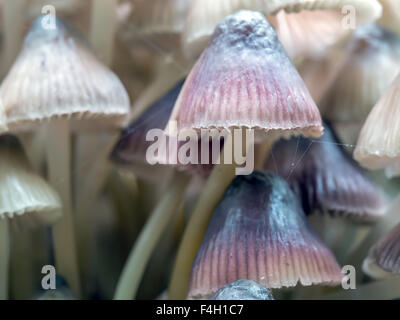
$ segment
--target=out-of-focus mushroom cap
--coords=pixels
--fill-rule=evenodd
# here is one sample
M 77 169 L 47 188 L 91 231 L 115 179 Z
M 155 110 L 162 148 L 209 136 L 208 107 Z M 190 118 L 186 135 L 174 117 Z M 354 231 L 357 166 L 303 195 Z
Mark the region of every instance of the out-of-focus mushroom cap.
M 385 277 L 389 275 L 396 275 L 400 274 L 400 223 L 389 232 L 389 233 L 381 238 L 370 250 L 368 256 L 364 262 L 364 271 L 368 274 L 375 278 L 380 278 Z
M 317 140 L 300 137 L 289 140 L 282 139 L 275 144 L 264 168 L 269 171 L 276 172 L 287 181 L 295 192 L 302 200 L 303 207 L 306 214 L 312 214 L 316 212 L 343 216 L 357 222 L 373 222 L 383 217 L 386 211 L 388 202 L 382 191 L 371 180 L 366 173 L 345 151 L 329 125 L 325 125 L 324 135 Z
M 364 167 L 374 170 L 384 168 L 392 164 L 400 162 L 400 73 L 395 80 L 385 92 L 379 101 L 373 108 L 368 116 L 360 133 L 354 154 L 354 158 Z
M 3 83 L 0 90 L 0 95 L 3 102 L 10 130 L 26 130 L 39 125 L 42 121 L 46 121 L 57 118 L 69 118 L 80 121 L 76 122 L 77 128 L 105 128 L 121 126 L 128 114 L 130 105 L 128 94 L 117 76 L 97 59 L 95 55 L 91 52 L 86 42 L 73 30 L 57 18 L 55 29 L 50 29 L 43 25 L 40 17 L 33 24 L 24 42 L 22 50 Z
M 53 188 L 38 175 L 33 170 L 29 164 L 21 145 L 15 136 L 3 135 L 0 138 L 0 189 L 2 190 L 0 194 L 0 218 L 10 218 L 22 227 L 30 226 L 34 226 L 38 224 L 49 224 L 54 222 L 61 216 L 61 203 L 59 197 Z
M 222 200 L 215 209 L 204 238 L 193 264 L 190 279 L 189 298 L 209 297 L 221 287 L 236 280 L 242 279 L 253 280 L 267 288 L 295 287 L 298 283 L 306 286 L 314 284 L 336 285 L 341 282 L 342 277 L 341 270 L 330 250 L 326 247 L 311 228 L 307 221 L 298 199 L 290 189 L 287 183 L 276 175 L 268 173 L 255 172 L 247 176 L 237 176 L 226 192 Z
M 354 33 L 348 45 L 346 55 L 338 73 L 335 79 L 321 102 L 321 113 L 327 118 L 333 122 L 350 123 L 361 123 L 365 120 L 372 108 L 377 102 L 387 88 L 393 81 L 400 71 L 400 37 L 390 31 L 383 28 L 376 24 L 369 24 L 358 28 Z
M 171 136 L 193 130 L 210 129 L 229 130 L 237 128 L 250 128 L 256 130 L 256 139 L 262 138 L 268 140 L 275 139 L 280 136 L 289 136 L 293 134 L 301 134 L 307 136 L 319 137 L 323 131 L 320 114 L 305 85 L 277 38 L 276 32 L 264 17 L 260 13 L 248 11 L 240 11 L 225 18 L 218 26 L 209 45 L 192 70 L 187 79 L 176 103 L 168 126 L 166 130 Z M 176 124 L 178 133 L 173 128 Z

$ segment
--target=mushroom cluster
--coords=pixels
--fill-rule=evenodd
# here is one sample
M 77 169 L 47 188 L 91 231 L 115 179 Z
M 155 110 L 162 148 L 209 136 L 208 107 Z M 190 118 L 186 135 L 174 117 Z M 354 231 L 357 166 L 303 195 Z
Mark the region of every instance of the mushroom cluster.
M 4 0 L 0 2 L 1 83 L 0 88 L 0 300 L 162 299 L 261 300 L 300 299 L 395 299 L 400 271 L 400 188 L 400 0 Z

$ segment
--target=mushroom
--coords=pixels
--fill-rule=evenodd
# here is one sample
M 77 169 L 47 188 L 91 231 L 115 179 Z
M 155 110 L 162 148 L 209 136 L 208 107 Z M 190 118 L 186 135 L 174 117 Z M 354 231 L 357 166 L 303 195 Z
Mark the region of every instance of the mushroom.
M 269 17 L 270 21 L 275 27 L 277 31 L 279 39 L 293 61 L 297 61 L 303 58 L 311 58 L 315 59 L 323 57 L 328 54 L 332 47 L 345 40 L 351 33 L 353 29 L 343 27 L 343 14 L 338 10 L 310 10 L 306 9 L 296 13 L 287 13 L 283 10 L 279 11 L 275 16 Z
M 9 251 L 9 221 L 18 227 L 28 228 L 44 224 L 49 224 L 53 223 L 61 217 L 61 205 L 60 200 L 56 192 L 37 174 L 33 170 L 29 163 L 20 143 L 16 137 L 9 135 L 0 135 L 0 187 L 2 191 L 0 194 L 0 257 L 0 299 L 7 299 Z
M 275 144 L 267 161 L 264 168 L 268 171 L 275 172 L 288 181 L 289 185 L 302 201 L 304 212 L 308 215 L 318 212 L 324 214 L 339 215 L 357 222 L 373 222 L 383 218 L 387 208 L 387 200 L 382 191 L 371 180 L 366 173 L 347 153 L 328 123 L 324 123 L 324 135 L 318 139 L 312 139 L 300 137 L 287 140 L 282 139 Z
M 78 33 L 59 19 L 56 19 L 56 29 L 47 28 L 41 23 L 43 18 L 38 18 L 33 24 L 24 42 L 22 50 L 0 88 L 0 95 L 4 105 L 9 129 L 14 131 L 31 130 L 46 122 L 48 133 L 47 154 L 49 179 L 59 192 L 62 199 L 64 213 L 63 217 L 53 228 L 57 268 L 67 279 L 78 296 L 80 291 L 73 222 L 70 184 L 71 180 L 70 167 L 70 130 L 112 128 L 121 126 L 129 111 L 129 97 L 117 76 L 101 63 L 90 50 L 87 44 Z
M 363 167 L 374 170 L 382 169 L 390 165 L 400 163 L 400 145 L 398 137 L 400 133 L 399 129 L 400 127 L 399 121 L 400 117 L 398 114 L 400 110 L 400 73 L 390 86 L 389 86 L 378 102 L 373 108 L 367 118 L 363 126 L 358 139 L 357 145 L 354 152 L 354 157 Z
M 217 291 L 209 300 L 275 300 L 269 290 L 263 287 L 256 282 L 251 280 L 238 280 L 224 286 Z
M 363 271 L 367 274 L 374 278 L 381 278 L 392 277 L 396 275 L 400 274 L 400 223 L 389 232 L 389 233 L 385 235 L 371 248 L 367 257 L 364 261 L 363 266 Z
M 312 14 L 303 15 L 304 19 L 307 15 L 307 27 L 312 27 L 312 31 L 306 30 L 311 34 L 315 34 L 313 38 L 305 36 L 299 36 L 307 40 L 313 40 L 308 45 L 314 47 L 309 51 L 314 51 L 323 43 L 324 47 L 332 42 L 327 39 L 337 40 L 345 31 L 339 25 L 343 19 L 342 10 L 347 8 L 347 6 L 355 10 L 354 14 L 356 15 L 355 23 L 360 24 L 371 22 L 380 17 L 382 10 L 381 6 L 377 0 L 339 0 L 329 1 L 311 0 L 307 1 L 299 0 L 279 0 L 275 1 L 253 0 L 221 0 L 217 1 L 209 0 L 193 0 L 190 7 L 183 37 L 183 44 L 185 55 L 192 57 L 197 57 L 205 47 L 211 36 L 216 25 L 227 16 L 239 10 L 244 9 L 258 11 L 269 17 L 272 17 L 271 22 L 277 24 L 277 30 L 279 35 L 279 28 L 282 28 L 282 38 L 288 44 L 293 41 L 301 44 L 299 53 L 307 49 L 306 44 L 302 43 L 298 36 L 294 37 L 296 24 L 300 23 L 303 19 L 294 16 L 299 12 L 302 16 L 302 10 L 312 10 L 314 14 L 312 18 L 308 17 Z M 326 28 L 327 23 L 327 14 L 333 24 Z M 295 55 L 298 48 L 291 52 Z M 285 13 L 279 15 L 280 11 L 285 11 Z M 276 21 L 273 16 L 278 14 Z M 302 32 L 305 25 L 301 25 Z M 323 33 L 323 37 L 319 35 L 319 32 Z M 321 13 L 321 11 L 325 11 L 330 13 Z M 320 40 L 314 41 L 316 37 Z M 338 33 L 338 28 L 342 29 Z
M 325 246 L 312 229 L 308 223 L 299 201 L 286 182 L 273 173 L 255 172 L 248 176 L 237 176 L 225 193 L 223 198 L 217 206 L 209 223 L 207 231 L 193 263 L 190 279 L 189 292 L 189 298 L 206 298 L 213 294 L 222 286 L 236 280 L 243 279 L 252 280 L 267 288 L 278 288 L 295 286 L 299 283 L 304 286 L 309 286 L 314 284 L 329 285 L 341 284 L 342 276 L 341 270 L 330 250 Z
M 339 133 L 343 132 L 342 138 L 347 137 L 346 143 L 355 144 L 358 135 L 362 125 L 372 108 L 400 71 L 400 37 L 392 32 L 381 27 L 377 24 L 370 24 L 357 28 L 347 46 L 344 59 L 340 66 L 334 81 L 322 99 L 321 104 L 321 112 L 325 117 L 331 121 Z
M 176 103 L 166 130 L 169 135 L 191 134 L 194 130 L 201 133 L 202 129 L 212 133 L 213 129 L 228 133 L 238 128 L 241 133 L 245 130 L 255 132 L 256 140 L 270 145 L 281 136 L 290 136 L 294 134 L 300 134 L 319 138 L 323 130 L 319 112 L 307 89 L 278 40 L 274 29 L 260 13 L 248 11 L 239 11 L 223 20 L 217 27 L 210 43 L 188 76 Z M 179 250 L 170 286 L 170 298 L 182 298 L 186 297 L 187 283 L 186 279 L 189 275 L 191 262 L 213 209 L 234 177 L 236 170 L 236 164 L 224 163 L 224 156 L 232 145 L 232 134 L 228 134 L 228 138 L 224 143 L 225 151 L 221 153 L 220 163 L 215 166 L 196 204 L 185 232 Z

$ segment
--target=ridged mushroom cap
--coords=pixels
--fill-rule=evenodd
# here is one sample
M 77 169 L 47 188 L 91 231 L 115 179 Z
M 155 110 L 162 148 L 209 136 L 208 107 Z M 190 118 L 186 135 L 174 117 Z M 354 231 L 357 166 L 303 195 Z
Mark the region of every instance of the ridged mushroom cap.
M 247 176 L 237 176 L 225 193 L 224 197 L 215 209 L 202 243 L 193 262 L 189 287 L 189 297 L 194 298 L 208 297 L 213 294 L 221 287 L 236 280 L 243 279 L 252 280 L 267 288 L 293 287 L 300 283 L 304 285 L 321 284 L 334 285 L 340 283 L 342 278 L 341 270 L 330 250 L 326 247 L 311 228 L 308 223 L 299 201 L 285 181 L 272 173 L 262 173 L 257 171 Z
M 75 123 L 79 128 L 93 127 L 97 129 L 121 126 L 129 112 L 130 107 L 128 94 L 117 76 L 98 60 L 87 44 L 76 31 L 59 19 L 56 19 L 56 29 L 48 29 L 42 23 L 42 18 L 38 18 L 33 24 L 24 42 L 21 52 L 4 80 L 0 90 L 0 96 L 3 102 L 8 124 L 10 130 L 26 130 L 39 126 L 41 122 L 59 118 L 69 118 L 80 121 Z
M 393 164 L 400 162 L 400 73 L 395 80 L 384 93 L 378 102 L 373 108 L 367 118 L 363 126 L 359 136 L 356 148 L 354 152 L 354 157 L 362 166 L 372 170 L 381 169 Z
M 231 130 L 237 128 L 244 128 L 255 129 L 257 140 L 265 139 L 269 141 L 281 136 L 288 136 L 295 134 L 317 137 L 321 135 L 323 130 L 319 112 L 304 83 L 285 52 L 277 37 L 275 30 L 260 13 L 249 11 L 240 11 L 225 18 L 216 28 L 210 43 L 188 76 L 176 103 L 170 119 L 170 123 L 166 130 L 171 136 L 188 131 L 206 129 Z
M 12 219 L 14 223 L 18 224 L 22 227 L 33 227 L 37 225 L 48 224 L 55 222 L 61 215 L 61 202 L 59 197 L 55 190 L 42 178 L 32 169 L 24 152 L 22 146 L 16 137 L 9 135 L 0 135 L 0 218 L 7 218 Z
M 306 214 L 312 214 L 316 212 L 342 216 L 358 222 L 373 222 L 383 217 L 386 211 L 388 203 L 387 199 L 380 188 L 374 184 L 365 171 L 347 154 L 339 140 L 329 125 L 325 124 L 324 136 L 318 139 L 309 139 L 301 137 L 278 141 L 274 146 L 264 168 L 269 171 L 275 172 L 288 181 L 293 190 L 301 199 Z

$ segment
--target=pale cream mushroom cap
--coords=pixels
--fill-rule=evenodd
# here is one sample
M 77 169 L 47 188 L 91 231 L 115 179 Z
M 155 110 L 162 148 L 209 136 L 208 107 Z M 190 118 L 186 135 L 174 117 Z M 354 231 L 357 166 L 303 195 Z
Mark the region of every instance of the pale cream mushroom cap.
M 24 152 L 21 145 L 15 136 L 8 135 L 1 135 L 0 140 L 0 218 L 9 218 L 23 226 L 34 226 L 38 224 L 49 224 L 55 222 L 61 215 L 61 203 L 59 197 L 54 189 L 41 177 L 32 169 Z
M 0 96 L 3 102 L 7 119 L 7 123 L 10 130 L 26 130 L 39 125 L 43 121 L 59 118 L 70 118 L 80 121 L 75 123 L 80 128 L 86 128 L 88 124 L 96 129 L 122 126 L 129 112 L 130 105 L 128 94 L 117 76 L 97 59 L 83 39 L 59 19 L 57 19 L 56 29 L 49 29 L 44 26 L 40 17 L 33 24 L 25 40 L 20 54 L 3 82 L 0 92 Z
M 363 166 L 370 169 L 382 169 L 392 164 L 400 162 L 400 73 L 396 79 L 386 91 L 377 104 L 373 108 L 364 124 L 359 136 L 356 148 L 354 154 L 354 158 Z

